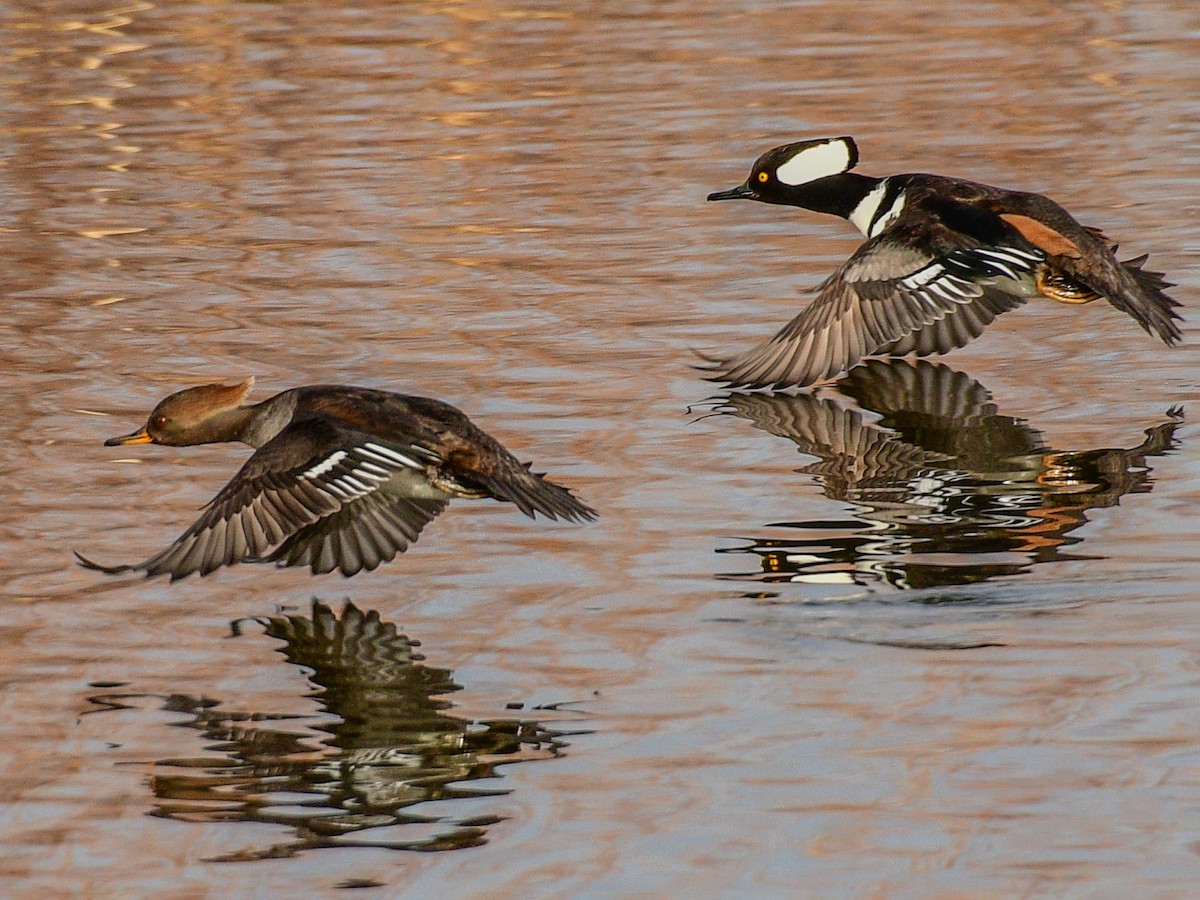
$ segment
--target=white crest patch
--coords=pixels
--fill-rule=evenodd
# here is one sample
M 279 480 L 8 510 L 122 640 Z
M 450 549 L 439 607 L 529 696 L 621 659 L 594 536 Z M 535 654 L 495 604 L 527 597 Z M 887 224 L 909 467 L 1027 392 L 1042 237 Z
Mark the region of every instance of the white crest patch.
M 781 183 L 793 186 L 809 183 L 821 178 L 842 173 L 848 170 L 851 164 L 851 152 L 845 141 L 841 139 L 804 148 L 776 169 L 775 175 Z

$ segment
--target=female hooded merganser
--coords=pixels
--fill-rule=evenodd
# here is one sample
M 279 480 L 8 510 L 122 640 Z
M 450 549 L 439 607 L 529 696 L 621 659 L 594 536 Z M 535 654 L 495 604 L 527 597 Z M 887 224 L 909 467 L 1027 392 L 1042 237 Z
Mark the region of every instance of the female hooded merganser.
M 750 199 L 839 215 L 855 225 L 869 239 L 817 289 L 817 298 L 770 340 L 746 352 L 713 364 L 709 378 L 739 387 L 806 386 L 854 366 L 862 357 L 941 354 L 962 346 L 979 335 L 995 317 L 1038 295 L 1076 305 L 1102 297 L 1172 346 L 1179 338 L 1177 303 L 1165 293 L 1163 275 L 1142 268 L 1146 256 L 1118 263 L 1114 247 L 1100 231 L 1080 225 L 1062 208 L 1044 196 L 928 174 L 904 174 L 878 178 L 851 172 L 859 157 L 852 137 L 796 142 L 770 150 L 756 161 L 745 184 L 707 196 L 709 200 Z
M 509 500 L 532 519 L 537 511 L 552 519 L 593 520 L 597 513 L 566 490 L 533 472 L 456 408 L 436 400 L 359 387 L 309 386 L 290 389 L 257 404 L 242 405 L 255 380 L 250 378 L 233 385 L 213 384 L 190 388 L 167 397 L 154 408 L 146 425 L 132 434 L 107 440 L 107 446 L 152 443 L 174 446 L 241 441 L 257 450 L 205 509 L 199 519 L 166 550 L 137 565 L 100 566 L 76 554 L 84 566 L 112 574 L 143 570 L 148 576 L 167 574 L 174 580 L 244 561 L 271 561 L 280 566 L 307 565 L 317 574 L 339 569 L 346 576 L 373 569 L 405 549 L 453 497 Z

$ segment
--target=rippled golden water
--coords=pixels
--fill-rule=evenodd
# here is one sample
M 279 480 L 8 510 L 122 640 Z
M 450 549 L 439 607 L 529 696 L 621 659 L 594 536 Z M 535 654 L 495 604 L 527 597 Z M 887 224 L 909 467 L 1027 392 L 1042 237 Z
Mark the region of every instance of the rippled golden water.
M 843 222 L 779 207 L 704 203 L 705 193 L 738 183 L 759 151 L 794 138 L 853 133 L 868 173 L 927 170 L 1046 192 L 1168 273 L 1187 307 L 1198 302 L 1200 111 L 1194 72 L 1200 21 L 1192 3 L 605 3 L 201 3 L 8 5 L 0 89 L 0 246 L 4 246 L 5 484 L 0 530 L 1 875 L 5 895 L 174 896 L 323 895 L 341 886 L 379 885 L 380 896 L 736 896 L 1185 896 L 1200 877 L 1200 643 L 1194 330 L 1171 352 L 1111 308 L 1032 306 L 1000 319 L 979 342 L 943 360 L 1013 440 L 1103 469 L 1112 480 L 1082 493 L 1048 488 L 1033 458 L 1006 476 L 968 447 L 930 478 L 888 475 L 902 502 L 850 489 L 779 421 L 871 426 L 834 397 L 787 409 L 717 413 L 722 397 L 691 370 L 692 350 L 735 350 L 774 330 L 857 242 Z M 142 559 L 177 535 L 246 457 L 244 447 L 104 449 L 102 439 L 134 428 L 159 397 L 188 383 L 255 373 L 259 398 L 300 383 L 356 382 L 449 400 L 602 511 L 590 527 L 529 521 L 500 505 L 456 503 L 396 562 L 350 581 L 249 565 L 176 584 L 96 576 L 73 565 L 72 548 L 112 562 Z M 230 623 L 308 615 L 314 595 L 339 612 L 346 597 L 408 637 L 424 657 L 381 688 L 373 665 L 315 674 L 267 624 L 233 633 Z M 379 689 L 421 713 L 416 725 L 373 699 Z M 963 509 L 1000 535 L 988 544 Z M 1000 522 L 997 494 L 1017 510 Z

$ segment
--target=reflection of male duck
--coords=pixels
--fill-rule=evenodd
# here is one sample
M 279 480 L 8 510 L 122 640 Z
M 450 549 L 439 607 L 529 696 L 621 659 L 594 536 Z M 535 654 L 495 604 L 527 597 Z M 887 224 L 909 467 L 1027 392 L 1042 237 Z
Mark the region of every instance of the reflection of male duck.
M 792 540 L 764 539 L 730 552 L 752 552 L 761 556 L 764 572 L 750 577 L 758 580 L 863 583 L 884 580 L 904 589 L 969 583 L 1026 571 L 1030 564 L 1068 558 L 1058 548 L 1082 541 L 1067 535 L 1085 522 L 1088 509 L 1115 505 L 1123 495 L 1152 489 L 1144 458 L 1158 456 L 1170 449 L 1181 414 L 1173 409 L 1135 448 L 1059 451 L 1048 448 L 1040 432 L 1016 418 L 1000 415 L 987 390 L 970 376 L 929 362 L 872 360 L 838 382 L 837 390 L 860 408 L 810 395 L 731 395 L 721 411 L 750 420 L 757 428 L 793 440 L 802 452 L 819 460 L 798 470 L 815 476 L 829 498 L 854 504 L 855 522 L 797 522 L 784 526 L 803 530 L 806 536 Z M 861 410 L 878 413 L 882 418 L 871 422 Z
M 439 801 L 505 794 L 495 786 L 498 765 L 554 757 L 564 745 L 561 735 L 534 721 L 500 720 L 476 723 L 444 713 L 451 703 L 436 696 L 459 690 L 450 670 L 423 666 L 415 643 L 374 612 L 363 612 L 347 601 L 341 616 L 314 599 L 311 616 L 278 616 L 234 622 L 235 636 L 247 621 L 261 623 L 268 635 L 285 641 L 281 651 L 291 663 L 305 667 L 326 715 L 317 720 L 285 714 L 231 712 L 216 701 L 183 695 L 172 696 L 168 708 L 194 716 L 187 726 L 203 731 L 208 749 L 207 757 L 160 761 L 152 783 L 158 802 L 155 815 L 195 822 L 268 822 L 296 829 L 295 838 L 260 850 L 248 850 L 223 858 L 231 860 L 288 856 L 317 847 L 348 846 L 433 850 L 479 845 L 496 817 L 482 816 L 476 804 L 463 804 L 462 816 Z M 93 698 L 99 705 L 116 706 L 123 697 L 106 695 Z M 312 740 L 311 731 L 329 733 L 328 739 Z M 471 788 L 470 782 L 488 778 L 487 787 Z

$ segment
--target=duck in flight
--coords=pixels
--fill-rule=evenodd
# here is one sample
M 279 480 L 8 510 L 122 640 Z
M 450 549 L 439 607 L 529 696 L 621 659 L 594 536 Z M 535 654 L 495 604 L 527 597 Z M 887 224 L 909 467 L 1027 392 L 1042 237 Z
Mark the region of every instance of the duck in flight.
M 511 502 L 526 515 L 578 521 L 595 520 L 596 513 L 566 489 L 533 472 L 458 409 L 437 400 L 359 387 L 318 385 L 293 388 L 256 404 L 243 404 L 255 381 L 251 378 L 232 385 L 208 384 L 169 395 L 155 407 L 145 426 L 131 434 L 106 440 L 108 446 L 152 443 L 174 446 L 241 441 L 257 450 L 189 528 L 167 549 L 136 565 L 103 566 L 76 554 L 82 566 L 112 574 L 140 571 L 149 576 L 168 574 L 172 581 L 240 562 L 273 562 L 280 566 L 309 566 L 315 575 L 339 569 L 346 576 L 377 567 L 405 550 L 454 497 L 489 498 Z
M 838 374 L 869 356 L 938 355 L 960 347 L 979 335 L 997 316 L 1038 295 L 1069 304 L 1083 304 L 1102 297 L 1170 346 L 1180 339 L 1178 303 L 1164 292 L 1171 285 L 1158 273 L 1142 268 L 1147 256 L 1118 262 L 1113 244 L 1098 230 L 1082 226 L 1060 206 L 1044 196 L 929 174 L 902 174 L 879 178 L 852 172 L 858 161 L 858 149 L 850 136 L 791 143 L 768 151 L 755 162 L 747 180 L 739 186 L 710 194 L 708 200 L 748 199 L 839 215 L 854 224 L 868 240 L 817 289 L 816 299 L 769 340 L 739 355 L 713 362 L 706 377 L 737 387 L 756 388 L 806 386 Z

